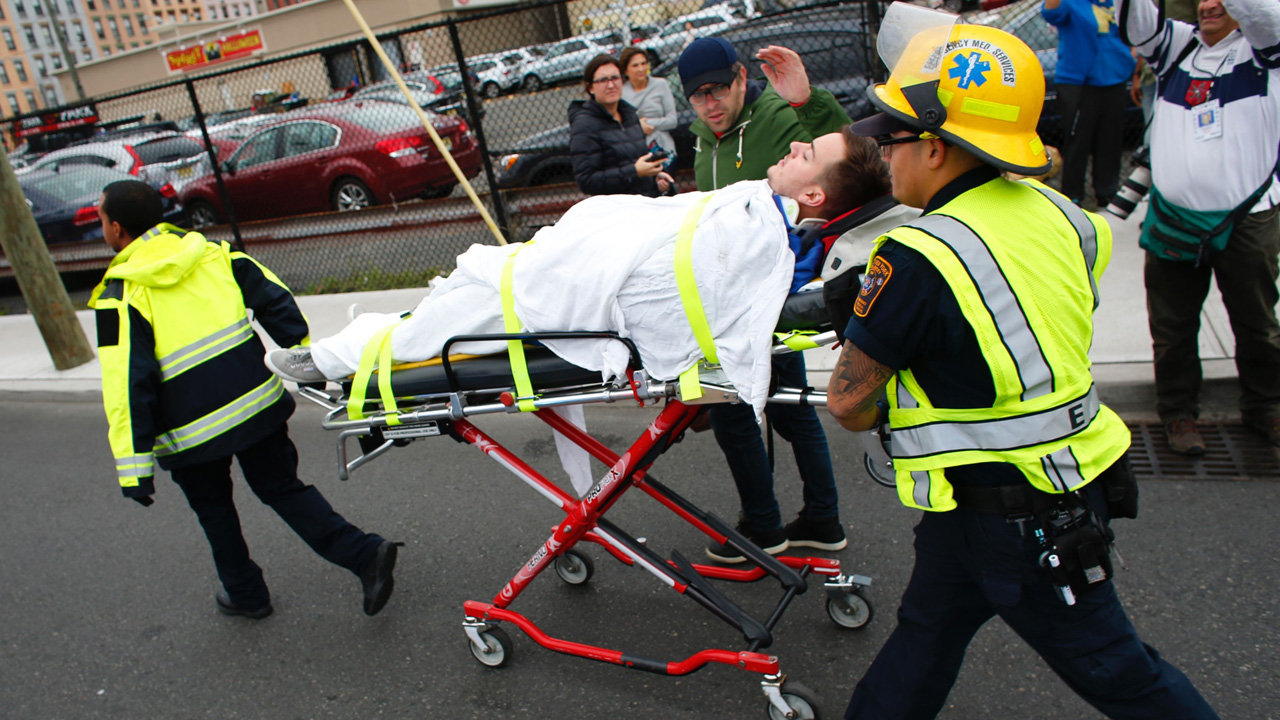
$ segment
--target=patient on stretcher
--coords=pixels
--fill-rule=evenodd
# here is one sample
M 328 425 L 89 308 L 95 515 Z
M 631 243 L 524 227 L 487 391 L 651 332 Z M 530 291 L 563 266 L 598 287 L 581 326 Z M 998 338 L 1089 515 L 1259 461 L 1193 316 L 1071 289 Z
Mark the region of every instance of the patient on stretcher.
M 456 270 L 434 286 L 429 295 L 407 316 L 364 312 L 336 335 L 316 341 L 308 348 L 280 349 L 267 355 L 266 364 L 281 377 L 301 383 L 338 380 L 355 373 L 369 342 L 389 329 L 390 354 L 396 364 L 437 358 L 449 337 L 505 333 L 503 273 L 508 274 L 505 300 L 525 332 L 613 331 L 634 341 L 648 373 L 656 379 L 674 379 L 704 356 L 686 315 L 676 278 L 677 238 L 692 229 L 692 248 L 687 254 L 721 367 L 743 400 L 761 410 L 768 394 L 772 337 L 785 296 L 814 278 L 822 267 L 823 243 L 803 242 L 805 233 L 874 199 L 868 173 L 886 173 L 875 142 L 846 131 L 791 145 L 793 151 L 768 170 L 767 181 L 744 181 L 711 193 L 689 193 L 672 197 L 596 196 L 576 204 L 553 226 L 541 229 L 529 243 L 500 246 L 475 245 L 458 257 Z M 604 338 L 544 341 L 560 358 L 610 379 L 625 375 L 630 353 L 620 342 Z M 452 344 L 450 353 L 483 354 L 503 351 L 505 341 Z

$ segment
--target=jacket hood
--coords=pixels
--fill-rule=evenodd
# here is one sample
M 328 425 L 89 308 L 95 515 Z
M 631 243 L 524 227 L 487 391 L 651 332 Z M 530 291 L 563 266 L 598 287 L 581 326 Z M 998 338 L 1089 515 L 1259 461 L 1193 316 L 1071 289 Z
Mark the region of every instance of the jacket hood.
M 178 283 L 197 266 L 210 244 L 200 233 L 189 232 L 168 224 L 161 224 L 132 242 L 113 259 L 104 276 L 104 282 L 113 279 L 127 280 L 147 287 L 159 288 L 170 287 Z

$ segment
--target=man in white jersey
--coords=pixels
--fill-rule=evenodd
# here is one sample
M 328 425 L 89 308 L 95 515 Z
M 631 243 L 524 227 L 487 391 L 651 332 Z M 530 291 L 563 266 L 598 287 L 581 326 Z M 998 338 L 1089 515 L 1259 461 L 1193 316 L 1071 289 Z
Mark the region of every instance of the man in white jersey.
M 1198 7 L 1198 27 L 1169 19 L 1160 27 L 1153 0 L 1117 0 L 1121 36 L 1137 49 L 1160 77 L 1151 134 L 1153 191 L 1180 215 L 1216 217 L 1240 208 L 1224 249 L 1191 261 L 1166 259 L 1147 242 L 1154 231 L 1152 210 L 1144 221 L 1145 279 L 1155 360 L 1157 408 L 1173 451 L 1189 455 L 1203 454 L 1206 445 L 1196 426 L 1202 374 L 1198 352 L 1199 315 L 1212 275 L 1216 275 L 1236 340 L 1236 360 L 1241 388 L 1240 407 L 1244 422 L 1262 433 L 1272 444 L 1280 445 L 1280 327 L 1275 316 L 1280 230 L 1277 219 L 1280 190 L 1275 178 L 1280 137 L 1280 4 L 1274 0 L 1201 0 Z

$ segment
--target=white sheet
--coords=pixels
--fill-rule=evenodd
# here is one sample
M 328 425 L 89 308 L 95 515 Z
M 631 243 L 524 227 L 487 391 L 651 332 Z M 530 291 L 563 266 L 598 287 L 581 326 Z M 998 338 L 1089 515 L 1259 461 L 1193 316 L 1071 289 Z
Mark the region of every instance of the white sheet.
M 686 319 L 674 276 L 673 253 L 678 230 L 690 207 L 703 193 L 689 193 L 673 197 L 597 196 L 576 204 L 555 225 L 542 229 L 514 261 L 515 312 L 528 331 L 612 330 L 635 341 L 649 373 L 657 379 L 673 379 L 703 356 Z M 794 258 L 788 246 L 785 224 L 766 181 L 748 181 L 716 191 L 701 217 L 693 245 L 693 269 L 719 357 L 728 379 L 760 415 L 769 389 L 771 336 L 791 281 Z M 438 284 L 406 320 L 392 331 L 392 354 L 399 363 L 438 357 L 447 338 L 463 334 L 504 332 L 499 291 L 502 268 L 508 255 L 522 246 L 473 246 L 458 258 L 457 269 Z M 399 320 L 398 316 L 366 312 L 337 335 L 314 342 L 311 349 L 318 369 L 336 379 L 356 372 L 365 343 L 380 328 Z M 548 348 L 570 363 L 601 372 L 605 380 L 624 374 L 628 355 L 622 344 L 606 340 L 546 341 Z M 453 346 L 456 353 L 500 352 L 505 342 Z

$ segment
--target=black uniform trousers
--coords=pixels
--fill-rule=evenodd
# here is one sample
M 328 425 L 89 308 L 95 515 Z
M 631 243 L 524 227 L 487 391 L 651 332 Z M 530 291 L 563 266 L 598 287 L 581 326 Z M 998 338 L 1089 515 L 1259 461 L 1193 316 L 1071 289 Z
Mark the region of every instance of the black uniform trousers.
M 1198 269 L 1193 263 L 1162 260 L 1147 252 L 1144 270 L 1150 328 L 1153 344 L 1158 414 L 1166 422 L 1198 416 L 1202 373 L 1198 342 L 1201 313 L 1212 276 L 1216 278 L 1236 342 L 1236 362 L 1241 392 L 1238 404 L 1246 422 L 1266 422 L 1280 415 L 1280 330 L 1275 309 L 1280 296 L 1276 283 L 1280 273 L 1280 210 L 1275 208 L 1247 215 L 1237 223 L 1224 251 L 1209 256 Z
M 245 479 L 259 500 L 270 507 L 320 556 L 356 574 L 376 553 L 376 549 L 384 540 L 379 535 L 366 533 L 350 523 L 334 510 L 318 489 L 301 482 L 297 475 L 298 453 L 288 436 L 287 423 L 282 423 L 279 428 L 254 445 L 236 454 Z M 232 457 L 227 457 L 171 470 L 171 476 L 185 494 L 192 509 L 196 514 L 210 544 L 218 576 L 231 600 L 240 607 L 251 610 L 263 607 L 270 601 L 270 594 L 259 567 L 250 557 L 234 502 L 230 470 Z
M 1075 692 L 1108 717 L 1174 720 L 1185 718 L 1218 718 L 1185 676 L 1138 639 L 1109 580 L 1081 594 L 1075 606 L 1067 606 L 1055 591 L 1048 573 L 1037 565 L 1041 549 L 1032 532 L 1039 523 L 1028 521 L 1025 535 L 1004 517 L 957 509 L 949 512 L 927 512 L 915 529 L 916 564 L 898 611 L 898 625 L 855 690 L 845 719 L 932 719 L 940 712 L 959 672 L 967 646 L 980 627 L 997 614 L 1024 639 Z M 1092 507 L 1101 508 L 1101 489 L 1090 485 L 1085 491 Z
M 1096 86 L 1056 84 L 1064 139 L 1061 187 L 1064 194 L 1078 205 L 1083 201 L 1086 172 L 1091 158 L 1093 186 L 1099 207 L 1104 207 L 1118 189 L 1123 137 L 1123 112 L 1131 102 L 1128 83 L 1110 86 Z

